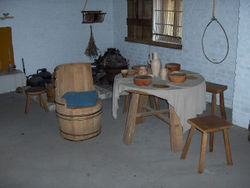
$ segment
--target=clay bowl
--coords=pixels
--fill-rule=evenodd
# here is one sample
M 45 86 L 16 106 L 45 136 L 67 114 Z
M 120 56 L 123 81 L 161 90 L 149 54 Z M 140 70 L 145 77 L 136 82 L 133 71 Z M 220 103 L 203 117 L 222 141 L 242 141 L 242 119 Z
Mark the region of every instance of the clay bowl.
M 152 77 L 147 75 L 137 75 L 139 76 L 135 76 L 134 79 L 134 84 L 138 86 L 147 86 L 151 84 L 152 82 Z
M 172 71 L 174 72 L 170 72 L 168 76 L 170 81 L 172 82 L 181 83 L 185 81 L 186 79 L 186 74 L 184 72 L 176 71 Z
M 138 75 L 147 75 L 148 67 L 145 65 L 136 65 L 132 67 L 132 69 L 137 71 Z
M 169 71 L 167 72 L 180 71 L 180 69 L 181 65 L 177 63 L 167 63 L 165 66 L 165 68 Z
M 130 76 L 134 76 L 136 74 L 136 70 L 128 70 L 128 71 L 127 75 Z

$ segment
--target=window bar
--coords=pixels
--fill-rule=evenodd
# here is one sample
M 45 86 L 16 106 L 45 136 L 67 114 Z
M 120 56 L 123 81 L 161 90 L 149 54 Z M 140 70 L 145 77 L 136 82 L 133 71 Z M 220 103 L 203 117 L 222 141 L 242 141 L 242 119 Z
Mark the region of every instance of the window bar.
M 174 14 L 174 21 L 173 32 L 173 36 L 175 36 L 176 37 L 178 33 L 177 28 L 177 24 L 178 24 L 177 20 L 177 16 L 178 15 Z M 177 0 L 174 0 L 174 5 L 175 3 L 174 7 L 176 7 L 173 9 L 178 10 L 177 8 L 178 4 Z
M 183 27 L 181 26 L 172 24 L 168 24 L 158 23 L 154 23 L 157 25 L 165 25 L 178 27 Z

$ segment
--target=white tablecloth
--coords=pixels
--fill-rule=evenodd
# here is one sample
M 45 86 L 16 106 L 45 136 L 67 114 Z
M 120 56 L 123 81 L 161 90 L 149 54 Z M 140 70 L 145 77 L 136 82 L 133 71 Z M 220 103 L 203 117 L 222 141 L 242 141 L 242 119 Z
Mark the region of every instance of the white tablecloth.
M 187 119 L 195 117 L 203 112 L 206 108 L 206 87 L 205 80 L 200 74 L 188 71 L 184 71 L 187 73 L 187 80 L 183 83 L 177 83 L 171 82 L 167 79 L 168 80 L 160 80 L 160 78 L 153 78 L 152 84 L 146 87 L 142 87 L 136 86 L 133 82 L 133 77 L 123 78 L 120 73 L 115 77 L 114 81 L 113 90 L 113 102 L 112 106 L 113 118 L 117 120 L 117 112 L 119 107 L 118 102 L 120 95 L 126 95 L 125 90 L 137 90 L 142 91 L 161 98 L 167 100 L 169 104 L 173 106 L 175 111 L 179 118 L 183 127 L 183 133 L 188 130 L 191 126 L 187 123 Z M 151 86 L 154 84 L 164 84 L 170 86 L 169 88 L 165 89 L 157 89 Z

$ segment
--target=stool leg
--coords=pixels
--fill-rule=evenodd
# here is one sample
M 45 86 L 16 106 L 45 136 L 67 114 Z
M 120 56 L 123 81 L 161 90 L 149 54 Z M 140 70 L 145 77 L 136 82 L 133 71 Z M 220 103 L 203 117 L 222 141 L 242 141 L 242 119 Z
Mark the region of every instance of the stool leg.
M 212 105 L 211 109 L 212 107 L 211 111 L 212 109 L 212 114 L 215 115 L 216 115 L 216 94 L 214 93 L 212 93 Z
M 37 96 L 37 101 L 39 105 L 39 107 L 43 106 L 41 104 L 41 98 L 40 94 L 38 95 Z
M 192 137 L 195 129 L 196 128 L 192 126 L 189 132 L 185 146 L 181 155 L 181 159 L 184 160 L 186 157 L 187 151 L 188 153 L 189 146 L 191 142 Z
M 224 140 L 226 152 L 227 162 L 228 165 L 232 165 L 233 163 L 232 164 L 232 159 L 231 155 L 230 146 L 229 142 L 228 133 L 227 129 L 225 129 L 223 130 L 224 134 Z
M 213 146 L 214 136 L 214 132 L 212 132 L 210 133 L 209 146 L 209 152 L 213 152 Z
M 201 173 L 203 172 L 204 165 L 205 159 L 206 148 L 207 138 L 207 133 L 203 133 L 202 139 L 202 143 L 200 157 L 199 168 L 198 172 Z
M 129 95 L 131 94 L 129 94 L 125 96 L 124 106 L 123 111 L 123 113 L 126 113 L 127 111 L 129 100 Z
M 224 96 L 223 92 L 220 92 L 220 107 L 221 115 L 224 120 L 226 120 L 226 116 L 224 102 Z
M 27 114 L 29 112 L 30 100 L 30 95 L 27 94 L 26 100 L 25 113 Z
M 43 94 L 41 94 L 40 97 L 41 101 L 40 99 L 41 102 L 42 100 L 43 106 L 46 112 L 48 112 L 48 109 L 45 98 Z

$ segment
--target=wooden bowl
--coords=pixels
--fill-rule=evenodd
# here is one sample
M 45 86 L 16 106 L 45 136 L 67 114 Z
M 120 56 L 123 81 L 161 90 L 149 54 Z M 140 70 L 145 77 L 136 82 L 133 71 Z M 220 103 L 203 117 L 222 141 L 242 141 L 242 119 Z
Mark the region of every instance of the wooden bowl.
M 165 65 L 165 68 L 169 71 L 167 72 L 180 71 L 180 69 L 181 65 L 177 63 L 169 63 Z
M 136 74 L 136 70 L 128 70 L 128 71 L 127 75 L 130 76 L 134 76 Z
M 145 65 L 136 65 L 132 67 L 132 69 L 137 71 L 138 75 L 147 75 L 148 69 L 149 68 Z
M 181 83 L 185 81 L 186 79 L 186 74 L 184 72 L 176 71 L 172 71 L 174 72 L 170 72 L 169 75 L 169 80 L 172 82 Z
M 151 84 L 152 82 L 152 77 L 151 76 L 143 75 L 138 75 L 140 76 L 135 76 L 134 79 L 134 84 L 138 86 L 147 86 Z

